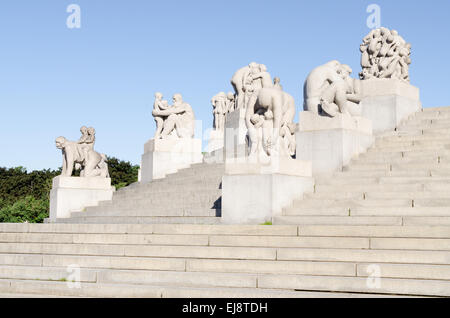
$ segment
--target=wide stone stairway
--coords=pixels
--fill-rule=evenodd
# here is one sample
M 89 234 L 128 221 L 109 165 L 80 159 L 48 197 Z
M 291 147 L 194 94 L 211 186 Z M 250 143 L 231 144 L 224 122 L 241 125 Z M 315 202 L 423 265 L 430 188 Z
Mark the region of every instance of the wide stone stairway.
M 450 296 L 450 108 L 428 108 L 413 116 L 394 132 L 389 132 L 378 137 L 373 147 L 331 178 L 317 178 L 314 192 L 300 198 L 273 220 L 274 225 L 238 225 L 204 224 L 220 222 L 220 180 L 224 170 L 222 165 L 197 165 L 162 180 L 146 185 L 137 185 L 118 191 L 111 202 L 73 213 L 67 224 L 0 224 L 0 296 L 27 295 L 106 297 L 353 297 L 380 296 Z M 78 269 L 80 284 L 73 283 Z
M 341 172 L 337 172 L 332 177 L 316 178 L 315 191 L 294 202 L 292 206 L 283 210 L 283 216 L 275 218 L 274 223 L 279 224 L 365 225 L 450 225 L 450 107 L 425 109 L 413 116 L 393 132 L 388 132 L 378 137 L 373 147 L 353 161 Z
M 0 224 L 0 292 L 8 294 L 29 294 L 59 296 L 113 297 L 340 297 L 349 297 L 381 294 L 450 296 L 450 238 L 449 227 L 365 226 L 272 226 L 178 225 L 146 224 L 142 225 L 58 224 Z M 81 285 L 71 283 L 77 276 L 70 276 L 79 265 Z M 372 278 L 374 267 L 380 277 L 379 284 Z
M 193 164 L 190 168 L 181 170 L 175 174 L 170 174 L 165 178 L 141 185 L 137 183 L 133 185 L 119 190 L 115 192 L 111 201 L 100 202 L 99 206 L 86 207 L 84 211 L 75 211 L 71 213 L 71 217 L 66 219 L 57 219 L 56 223 L 105 223 L 116 224 L 177 223 L 200 224 L 215 224 L 220 223 L 221 207 L 221 180 L 224 173 L 224 164 L 203 164 Z

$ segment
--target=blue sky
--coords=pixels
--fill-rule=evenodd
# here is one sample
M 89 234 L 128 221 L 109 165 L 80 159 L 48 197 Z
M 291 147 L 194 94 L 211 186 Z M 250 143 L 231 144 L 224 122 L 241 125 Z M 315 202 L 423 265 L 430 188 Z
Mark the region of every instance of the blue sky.
M 80 138 L 79 128 L 83 125 L 95 126 L 97 133 L 96 150 L 138 164 L 146 141 L 153 136 L 155 127 L 151 112 L 154 92 L 161 91 L 168 100 L 178 91 L 194 109 L 197 118 L 203 121 L 203 130 L 212 126 L 210 98 L 219 91 L 231 91 L 229 81 L 235 70 L 253 61 L 266 64 L 272 76 L 280 76 L 284 90 L 295 96 L 298 111 L 302 110 L 302 82 L 313 68 L 330 60 L 337 59 L 353 68 L 355 77 L 360 70 L 359 44 L 369 30 L 366 24 L 368 4 L 376 3 L 381 7 L 381 25 L 396 29 L 412 46 L 411 83 L 421 89 L 421 97 L 424 107 L 450 105 L 449 70 L 450 0 L 419 1 L 349 0 L 345 1 L 325 0 L 308 1 L 268 0 L 223 1 L 213 0 L 69 0 L 3 0 L 0 5 L 0 166 L 23 166 L 29 169 L 56 168 L 61 165 L 61 157 L 54 145 L 54 139 L 61 135 L 73 140 Z M 67 5 L 74 3 L 81 7 L 81 29 L 70 29 L 66 27 Z

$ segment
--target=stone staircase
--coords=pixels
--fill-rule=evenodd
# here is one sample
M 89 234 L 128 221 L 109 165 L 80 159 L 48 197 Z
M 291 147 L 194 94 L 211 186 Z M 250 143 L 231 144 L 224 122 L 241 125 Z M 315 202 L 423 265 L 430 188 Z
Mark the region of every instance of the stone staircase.
M 55 223 L 85 223 L 114 224 L 177 223 L 200 224 L 216 224 L 220 222 L 221 210 L 221 180 L 224 173 L 224 164 L 209 164 L 203 163 L 194 165 L 175 174 L 171 174 L 163 179 L 159 179 L 147 184 L 142 185 L 137 183 L 131 186 L 121 189 L 114 193 L 112 200 L 100 202 L 99 206 L 86 207 L 84 211 L 76 211 L 71 213 L 71 217 L 66 219 L 57 219 Z
M 316 178 L 315 193 L 306 194 L 284 210 L 282 216 L 274 218 L 274 224 L 359 225 L 416 225 L 420 226 L 437 225 L 450 225 L 450 106 L 441 108 L 428 108 L 412 116 L 393 132 L 388 132 L 378 136 L 373 147 L 353 161 L 341 172 L 337 172 L 332 177 Z
M 450 226 L 299 226 L 295 225 L 277 226 L 156 224 L 107 224 L 0 224 L 0 295 L 40 295 L 74 297 L 274 297 L 356 297 L 401 295 L 416 296 L 450 296 Z M 74 285 L 68 266 L 80 268 L 80 286 Z M 379 284 L 373 281 L 374 267 L 380 278 Z
M 239 225 L 203 224 L 218 222 L 220 213 L 220 183 L 224 167 L 220 165 L 196 165 L 148 185 L 134 185 L 116 192 L 112 201 L 75 213 L 65 221 L 72 224 L 0 224 L 0 297 L 22 296 L 81 297 L 205 297 L 243 298 L 308 297 L 450 296 L 450 108 L 427 109 L 413 116 L 394 132 L 388 132 L 378 137 L 373 147 L 331 178 L 317 178 L 314 193 L 307 194 L 285 209 L 282 216 L 274 218 L 273 225 Z M 70 269 L 80 267 L 80 286 L 73 285 Z

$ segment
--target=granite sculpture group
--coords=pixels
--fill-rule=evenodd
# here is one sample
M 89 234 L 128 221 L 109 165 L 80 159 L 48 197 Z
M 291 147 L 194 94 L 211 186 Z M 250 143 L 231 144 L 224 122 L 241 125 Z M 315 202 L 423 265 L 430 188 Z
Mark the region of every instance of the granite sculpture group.
M 212 97 L 211 102 L 213 109 L 213 128 L 216 130 L 223 131 L 225 127 L 226 117 L 227 115 L 235 110 L 236 103 L 235 102 L 235 95 L 230 92 L 227 94 L 223 93 L 225 92 L 221 92 Z
M 383 78 L 393 78 L 409 82 L 409 66 L 411 63 L 411 44 L 406 42 L 398 33 L 396 30 L 390 30 L 383 27 L 381 28 L 372 30 L 363 40 L 359 50 L 362 52 L 361 61 L 362 70 L 360 73 L 360 79 Z
M 418 89 L 408 84 L 411 47 L 395 30 L 380 28 L 371 31 L 364 39 L 360 47 L 362 69 L 358 79 L 351 77 L 352 68 L 334 59 L 313 69 L 306 78 L 303 88 L 304 100 L 299 124 L 294 123 L 296 108 L 293 96 L 284 91 L 279 77 L 272 78 L 265 65 L 253 62 L 237 70 L 231 78 L 234 93 L 221 92 L 212 97 L 213 129 L 211 133 L 209 154 L 227 152 L 225 158 L 225 173 L 222 184 L 222 218 L 224 223 L 253 223 L 268 220 L 299 195 L 312 189 L 314 182 L 313 176 L 330 174 L 340 169 L 354 157 L 366 150 L 373 142 L 372 132 L 393 128 L 401 120 L 421 108 Z M 201 148 L 201 140 L 194 138 L 195 118 L 193 108 L 178 94 L 173 95 L 171 106 L 158 91 L 155 95 L 152 113 L 157 126 L 154 137 L 145 144 L 141 163 L 140 182 L 145 183 L 164 177 L 179 170 L 204 161 Z M 56 144 L 63 154 L 63 167 L 62 176 L 71 177 L 74 165 L 82 168 L 81 177 L 109 177 L 106 157 L 93 149 L 95 141 L 95 129 L 82 127 L 82 138 L 77 142 L 68 141 L 63 137 L 57 138 Z M 243 130 L 246 137 L 244 158 L 237 154 L 236 148 L 227 146 L 226 141 L 229 131 L 240 134 Z M 248 190 L 257 188 L 261 196 L 248 195 Z
M 63 158 L 62 171 L 61 176 L 71 177 L 73 173 L 74 169 L 80 170 L 80 177 L 99 177 L 108 178 L 109 174 L 106 156 L 97 152 L 94 150 L 95 138 L 95 129 L 91 127 L 89 128 L 84 126 L 80 128 L 82 134 L 81 138 L 76 142 L 67 140 L 65 137 L 58 137 L 55 141 L 56 147 L 62 151 Z
M 248 65 L 238 70 L 232 77 L 231 82 L 235 92 L 237 102 L 236 109 L 245 108 L 245 122 L 248 133 L 250 143 L 249 155 L 250 159 L 254 158 L 269 157 L 275 154 L 286 156 L 293 156 L 295 153 L 295 140 L 294 135 L 296 127 L 294 123 L 295 111 L 295 103 L 293 97 L 282 90 L 278 76 L 273 81 L 265 65 L 253 62 Z
M 156 122 L 156 127 L 157 127 L 154 139 L 179 138 L 194 138 L 195 122 L 195 118 L 194 113 L 190 105 L 183 101 L 181 94 L 177 94 L 173 95 L 173 103 L 170 107 L 167 101 L 162 99 L 163 95 L 159 92 L 155 94 L 155 99 L 152 114 Z

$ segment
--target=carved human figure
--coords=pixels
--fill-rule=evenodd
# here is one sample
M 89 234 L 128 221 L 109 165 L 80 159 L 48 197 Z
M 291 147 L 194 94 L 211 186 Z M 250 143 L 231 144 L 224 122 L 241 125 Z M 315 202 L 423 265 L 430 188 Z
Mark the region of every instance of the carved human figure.
M 288 155 L 292 157 L 296 154 L 296 140 L 295 136 L 296 128 L 296 124 L 294 123 L 284 123 L 281 128 L 280 131 L 280 137 L 282 137 L 283 144 L 284 150 L 285 148 L 288 154 Z
M 224 130 L 225 122 L 225 117 L 228 111 L 227 106 L 228 108 L 227 101 L 227 96 L 224 92 L 220 92 L 212 98 L 211 102 L 213 106 L 214 124 L 214 128 L 217 130 Z
M 333 60 L 312 70 L 308 76 L 304 84 L 304 110 L 313 112 L 319 115 L 319 107 L 322 96 L 324 92 L 331 84 L 331 83 L 340 81 L 342 78 L 339 73 L 340 73 L 340 67 L 341 63 L 337 60 Z
M 252 63 L 248 66 L 250 66 L 250 71 L 248 75 L 244 79 L 244 85 L 243 89 L 245 94 L 244 97 L 244 101 L 245 109 L 253 106 L 256 101 L 257 94 L 262 87 L 267 85 L 272 87 L 272 81 L 270 75 L 267 71 L 265 65 Z
M 90 149 L 86 152 L 82 149 L 82 145 L 77 142 L 69 141 L 63 137 L 58 137 L 55 141 L 56 147 L 62 151 L 63 158 L 62 171 L 62 176 L 71 177 L 73 172 L 75 164 L 79 164 L 82 168 L 81 177 L 107 177 L 110 173 L 106 174 L 107 168 L 106 157 L 92 149 Z
M 195 118 L 194 113 L 190 105 L 184 102 L 182 98 L 181 94 L 173 94 L 173 105 L 164 110 L 153 110 L 157 116 L 163 116 L 168 118 L 164 122 L 163 129 L 161 133 L 161 138 L 164 139 L 170 136 L 181 138 L 193 138 L 195 131 Z
M 250 68 L 250 72 L 246 79 L 245 86 L 245 87 L 250 86 L 252 87 L 252 92 L 253 92 L 257 93 L 261 88 L 266 87 L 273 87 L 274 84 L 273 84 L 271 76 L 267 70 L 266 66 L 262 64 L 258 65 Z
M 334 60 L 313 70 L 308 77 L 304 85 L 305 97 L 304 106 L 305 110 L 312 111 L 319 115 L 327 115 L 333 117 L 340 113 L 348 114 L 354 116 L 359 116 L 361 113 L 361 109 L 359 106 L 361 99 L 361 90 L 359 81 L 350 77 L 352 70 L 348 65 L 342 64 Z
M 257 100 L 259 92 L 262 88 L 273 88 L 274 84 L 273 84 L 271 76 L 267 71 L 266 65 L 260 64 L 250 69 L 250 73 L 246 80 L 245 86 L 244 86 L 246 94 L 246 98 L 245 102 L 246 104 L 246 108 L 253 108 Z
M 401 58 L 399 62 L 400 66 L 400 70 L 401 78 L 406 81 L 410 82 L 409 73 L 409 66 L 411 63 L 411 44 L 407 43 L 404 48 L 401 49 L 400 54 Z
M 231 83 L 235 91 L 236 99 L 235 105 L 235 109 L 241 108 L 245 109 L 252 94 L 259 89 L 262 88 L 262 78 L 254 78 L 250 75 L 267 71 L 266 67 L 264 65 L 253 62 L 237 71 L 236 71 L 231 80 Z
M 236 108 L 244 108 L 244 94 L 245 96 L 244 87 L 244 78 L 247 77 L 250 72 L 250 66 L 248 65 L 241 68 L 235 72 L 231 79 L 231 84 L 233 87 L 235 92 L 236 98 Z
M 94 149 L 95 141 L 95 129 L 92 127 L 81 126 L 80 131 L 82 135 L 78 141 L 79 146 L 80 145 L 79 149 L 83 152 L 83 156 L 87 158 L 88 151 Z M 75 167 L 77 169 L 81 169 L 81 165 L 77 163 Z
M 231 113 L 232 112 L 236 109 L 236 105 L 235 96 L 232 92 L 228 92 L 227 97 L 226 104 L 227 102 L 227 113 Z
M 353 116 L 357 116 L 361 115 L 361 111 L 359 104 L 362 98 L 360 94 L 361 92 L 359 81 L 350 77 L 352 70 L 348 65 L 341 65 L 340 70 L 341 80 L 338 80 L 330 84 L 324 91 L 321 97 L 320 104 L 322 111 L 333 118 L 339 113 L 346 114 Z
M 284 148 L 280 140 L 292 140 L 292 138 L 286 136 L 287 130 L 292 135 L 295 131 L 292 126 L 295 115 L 295 102 L 292 96 L 274 87 L 264 87 L 257 92 L 256 103 L 251 107 L 247 108 L 245 118 L 251 144 L 250 153 L 250 157 L 254 157 L 262 152 L 267 156 L 271 156 L 275 154 L 286 155 L 292 155 L 292 151 L 295 151 L 295 139 L 293 143 L 289 142 Z
M 152 114 L 155 120 L 156 124 L 156 130 L 154 138 L 157 139 L 161 138 L 161 133 L 163 128 L 164 120 L 168 117 L 164 116 L 160 116 L 156 114 L 158 113 L 156 112 L 166 110 L 169 106 L 167 101 L 163 100 L 163 96 L 161 93 L 157 92 L 156 94 L 155 92 L 155 100 L 154 102 Z
M 95 169 L 96 170 L 96 174 L 98 173 L 99 176 L 105 178 L 109 178 L 110 176 L 107 162 L 107 158 L 105 154 L 101 154 L 102 159 Z
M 371 64 L 370 58 L 367 45 L 363 44 L 361 44 L 360 47 L 361 57 L 361 61 L 360 63 L 363 69 L 363 71 L 370 69 L 372 65 Z M 370 76 L 372 76 L 370 72 L 366 72 L 365 75 L 365 77 Z
M 79 144 L 85 144 L 87 143 L 89 139 L 88 128 L 86 126 L 82 126 L 80 129 L 80 131 L 82 135 L 78 141 Z
M 95 136 L 96 132 L 94 128 L 93 127 L 89 127 L 88 130 L 88 137 L 86 143 L 88 145 L 93 149 L 95 144 Z

